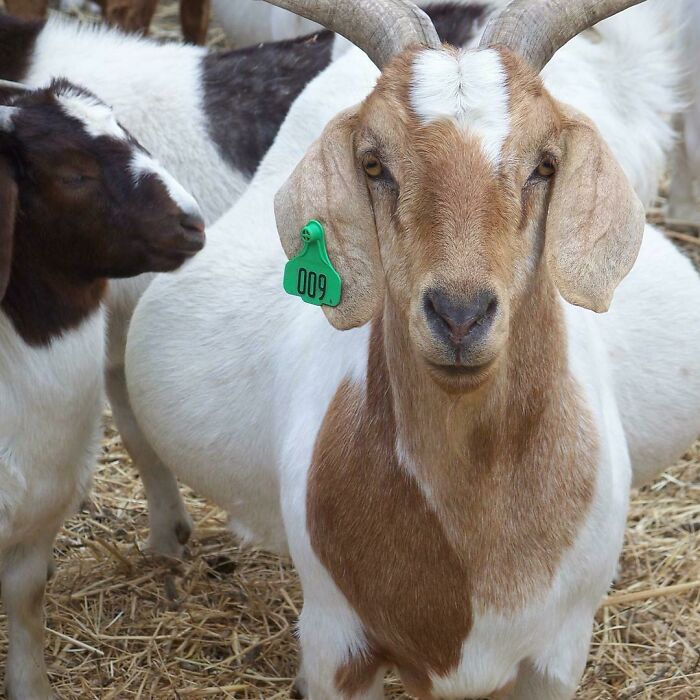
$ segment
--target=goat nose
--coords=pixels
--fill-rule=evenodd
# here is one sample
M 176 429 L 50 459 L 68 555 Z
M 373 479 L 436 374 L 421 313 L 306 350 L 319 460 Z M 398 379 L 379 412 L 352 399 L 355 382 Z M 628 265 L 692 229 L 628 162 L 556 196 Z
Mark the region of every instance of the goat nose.
M 184 213 L 180 219 L 180 226 L 190 232 L 202 235 L 205 230 L 205 222 L 200 214 Z
M 488 290 L 482 290 L 467 302 L 456 300 L 441 290 L 428 290 L 424 297 L 424 308 L 426 316 L 431 327 L 438 336 L 447 341 L 456 348 L 461 349 L 474 340 L 477 328 L 487 330 L 496 314 L 498 306 L 497 298 L 494 293 Z

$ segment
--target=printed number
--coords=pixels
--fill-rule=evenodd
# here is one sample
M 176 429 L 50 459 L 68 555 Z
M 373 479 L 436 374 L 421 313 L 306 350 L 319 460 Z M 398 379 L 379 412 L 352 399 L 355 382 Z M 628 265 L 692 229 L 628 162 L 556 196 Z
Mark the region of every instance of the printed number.
M 308 271 L 304 268 L 300 268 L 298 273 L 297 288 L 299 294 L 308 296 L 312 298 L 316 297 L 317 291 L 320 291 L 320 297 L 321 301 L 325 296 L 327 285 L 327 279 L 325 275 L 316 273 L 312 271 Z

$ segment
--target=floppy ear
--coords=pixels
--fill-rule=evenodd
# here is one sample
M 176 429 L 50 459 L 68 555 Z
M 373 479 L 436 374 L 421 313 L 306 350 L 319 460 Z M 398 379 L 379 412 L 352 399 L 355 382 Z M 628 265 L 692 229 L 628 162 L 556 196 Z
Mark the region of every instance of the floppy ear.
M 17 187 L 11 166 L 7 159 L 0 155 L 0 302 L 4 297 L 9 281 L 11 266 L 17 197 Z
M 343 287 L 340 303 L 335 307 L 322 307 L 331 324 L 341 330 L 357 327 L 368 322 L 375 314 L 383 297 L 384 279 L 380 259 L 376 227 L 370 197 L 363 173 L 356 162 L 353 144 L 353 133 L 357 119 L 357 107 L 339 114 L 328 124 L 320 138 L 314 143 L 275 198 L 275 212 L 279 237 L 289 259 L 298 254 L 302 246 L 300 230 L 311 218 L 320 221 L 325 228 L 327 249 L 330 260 L 342 279 Z
M 565 115 L 563 155 L 555 177 L 547 218 L 545 252 L 550 271 L 562 296 L 570 303 L 599 312 L 607 311 L 616 288 L 634 264 L 641 244 L 645 222 L 644 208 L 612 153 L 591 121 L 563 107 Z

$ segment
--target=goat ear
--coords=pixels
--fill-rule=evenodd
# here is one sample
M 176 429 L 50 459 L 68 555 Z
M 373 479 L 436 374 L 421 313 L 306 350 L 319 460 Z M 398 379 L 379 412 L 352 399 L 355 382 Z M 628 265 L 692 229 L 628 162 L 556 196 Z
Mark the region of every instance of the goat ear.
M 380 259 L 376 227 L 370 198 L 364 175 L 354 159 L 353 134 L 357 119 L 357 107 L 339 114 L 329 123 L 319 139 L 313 144 L 275 198 L 275 213 L 280 240 L 287 256 L 291 258 L 298 254 L 302 246 L 300 230 L 311 219 L 317 219 L 324 225 L 329 258 L 341 277 L 343 285 L 341 300 L 337 307 L 322 307 L 331 324 L 341 330 L 357 327 L 366 323 L 374 316 L 383 297 L 384 279 Z
M 632 267 L 639 252 L 645 224 L 644 208 L 612 153 L 591 121 L 565 107 L 563 155 L 554 181 L 547 219 L 545 251 L 550 272 L 562 296 L 570 303 L 599 312 L 607 311 L 616 288 Z
M 12 255 L 17 197 L 17 187 L 11 166 L 7 159 L 0 155 L 0 301 L 3 299 L 9 283 Z

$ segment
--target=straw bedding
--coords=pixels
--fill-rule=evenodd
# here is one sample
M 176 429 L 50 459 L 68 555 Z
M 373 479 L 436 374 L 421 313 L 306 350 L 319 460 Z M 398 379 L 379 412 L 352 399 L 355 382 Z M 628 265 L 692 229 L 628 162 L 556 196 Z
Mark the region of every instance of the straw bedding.
M 185 489 L 187 506 L 197 525 L 185 562 L 150 558 L 141 548 L 147 532 L 147 516 L 142 487 L 107 413 L 102 453 L 93 494 L 78 515 L 68 521 L 56 544 L 57 572 L 47 596 L 47 659 L 52 683 L 59 696 L 68 700 L 151 698 L 215 698 L 288 698 L 298 660 L 293 624 L 301 606 L 300 584 L 290 563 L 260 551 L 240 549 L 225 528 L 225 514 Z M 587 670 L 577 697 L 583 700 L 697 700 L 700 696 L 700 441 L 653 485 L 633 495 L 619 578 L 599 611 Z M 154 29 L 158 36 L 179 37 L 176 6 L 167 1 L 158 11 Z M 700 263 L 700 241 L 693 232 L 680 233 L 680 244 Z M 5 618 L 0 619 L 0 671 L 6 655 Z M 396 680 L 387 679 L 390 697 L 405 698 Z M 225 46 L 222 32 L 214 26 L 210 35 L 213 44 Z M 649 218 L 661 222 L 661 209 L 654 209 Z

